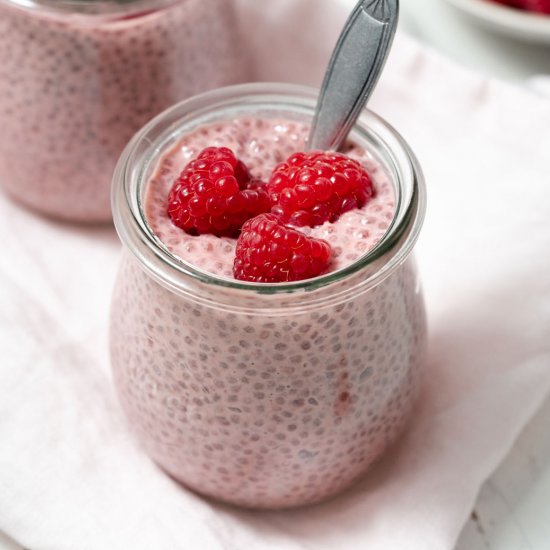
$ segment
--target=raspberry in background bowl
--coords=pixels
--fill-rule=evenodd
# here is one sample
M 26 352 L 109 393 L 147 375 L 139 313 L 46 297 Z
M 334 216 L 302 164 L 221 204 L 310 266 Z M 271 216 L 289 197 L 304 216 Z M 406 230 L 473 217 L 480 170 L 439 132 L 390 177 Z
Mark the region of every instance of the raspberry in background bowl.
M 492 0 L 446 0 L 452 5 L 470 18 L 472 22 L 480 25 L 487 29 L 512 38 L 528 42 L 544 44 L 550 44 L 550 17 L 544 14 L 505 5 Z
M 369 223 L 357 225 L 352 211 L 308 231 L 327 232 L 326 239 L 336 248 L 333 236 L 347 242 L 327 273 L 303 281 L 269 284 L 237 281 L 231 275 L 235 238 L 210 235 L 185 235 L 171 223 L 166 213 L 168 189 L 184 164 L 206 146 L 230 146 L 262 180 L 282 160 L 303 146 L 316 98 L 315 90 L 271 84 L 239 86 L 210 92 L 180 104 L 160 115 L 135 136 L 119 160 L 113 182 L 113 215 L 125 252 L 113 297 L 110 338 L 113 373 L 120 400 L 132 428 L 148 454 L 170 475 L 198 493 L 247 507 L 284 508 L 319 501 L 347 487 L 368 468 L 398 436 L 409 421 L 420 386 L 426 336 L 425 317 L 417 273 L 411 253 L 423 220 L 425 199 L 422 175 L 413 154 L 398 134 L 375 114 L 365 111 L 350 135 L 347 152 L 361 158 L 371 173 L 380 203 L 369 203 L 387 224 L 369 241 Z M 384 204 L 394 216 L 388 221 Z
M 533 13 L 543 14 L 546 15 L 550 14 L 550 0 L 489 0 L 495 3 L 515 9 L 517 9 Z
M 177 101 L 214 87 L 238 82 L 246 77 L 246 65 L 237 35 L 232 3 L 224 0 L 130 0 L 120 1 L 66 0 L 0 0 L 0 118 L 2 125 L 0 136 L 0 184 L 11 197 L 39 212 L 62 219 L 87 222 L 109 221 L 111 217 L 109 194 L 111 178 L 117 160 L 132 135 L 151 118 Z

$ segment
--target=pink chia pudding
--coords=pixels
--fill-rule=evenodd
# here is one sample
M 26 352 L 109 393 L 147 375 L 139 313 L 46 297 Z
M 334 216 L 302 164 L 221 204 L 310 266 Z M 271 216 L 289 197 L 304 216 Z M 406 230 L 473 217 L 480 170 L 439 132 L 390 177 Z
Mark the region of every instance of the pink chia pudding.
M 202 127 L 186 135 L 160 159 L 157 169 L 148 185 L 145 206 L 145 216 L 154 233 L 174 255 L 215 276 L 233 278 L 232 269 L 235 252 L 236 239 L 205 234 L 198 237 L 186 233 L 174 225 L 167 214 L 167 199 L 170 189 L 184 166 L 208 146 L 228 147 L 246 164 L 253 176 L 267 182 L 273 169 L 296 151 L 304 150 L 309 128 L 308 123 L 291 120 L 240 118 L 226 122 Z M 379 242 L 389 226 L 394 214 L 395 202 L 393 185 L 386 174 L 372 156 L 362 149 L 350 143 L 342 151 L 349 157 L 359 161 L 374 181 L 377 194 L 363 208 L 352 210 L 343 214 L 336 223 L 327 222 L 320 226 L 299 228 L 307 235 L 326 240 L 331 244 L 333 251 L 332 261 L 329 269 L 334 271 L 352 263 Z
M 128 251 L 123 260 L 113 298 L 111 325 L 111 355 L 115 382 L 123 408 L 144 449 L 172 477 L 201 494 L 247 507 L 282 508 L 316 502 L 339 492 L 364 473 L 402 431 L 410 416 L 419 389 L 426 333 L 423 303 L 415 266 L 409 254 L 422 218 L 423 205 L 409 203 L 413 216 L 402 217 L 404 190 L 396 178 L 407 177 L 407 170 L 393 175 L 370 141 L 350 139 L 343 152 L 363 165 L 373 180 L 376 195 L 364 207 L 347 212 L 334 222 L 300 230 L 330 242 L 334 253 L 327 273 L 314 279 L 291 284 L 244 284 L 231 278 L 236 239 L 209 235 L 191 236 L 172 225 L 166 213 L 168 191 L 184 165 L 206 146 L 227 146 L 248 165 L 253 176 L 267 180 L 275 165 L 303 147 L 309 128 L 308 118 L 294 113 L 266 112 L 254 105 L 247 113 L 195 125 L 157 154 L 141 192 L 143 204 L 136 202 L 135 214 L 149 235 L 149 245 L 143 246 L 142 237 L 131 236 L 129 217 L 116 209 L 129 204 L 117 201 L 118 176 L 114 180 L 115 222 Z
M 90 222 L 105 221 L 111 218 L 109 192 L 112 175 L 117 160 L 132 135 L 152 117 L 176 102 L 207 89 L 241 81 L 249 73 L 238 35 L 231 2 L 224 0 L 136 0 L 123 2 L 78 0 L 63 2 L 53 0 L 25 2 L 18 0 L 0 0 L 0 118 L 2 125 L 0 136 L 0 185 L 15 199 L 37 211 L 63 219 Z

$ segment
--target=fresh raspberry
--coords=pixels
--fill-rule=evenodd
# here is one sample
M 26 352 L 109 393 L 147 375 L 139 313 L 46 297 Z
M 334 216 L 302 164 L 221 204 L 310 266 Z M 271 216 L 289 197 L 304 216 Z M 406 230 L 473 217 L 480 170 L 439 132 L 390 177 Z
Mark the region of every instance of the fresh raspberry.
M 297 230 L 284 225 L 275 214 L 262 214 L 245 222 L 237 242 L 233 271 L 235 278 L 239 280 L 268 283 L 293 281 L 311 278 L 323 273 L 328 266 L 331 254 L 331 247 L 326 241 L 309 237 Z
M 354 208 L 361 208 L 374 194 L 371 178 L 358 162 L 342 154 L 333 152 L 312 151 L 307 153 L 301 152 L 295 153 L 275 168 L 268 184 L 268 190 L 271 198 L 272 212 L 280 216 L 284 222 L 297 226 L 316 226 L 328 221 L 334 222 L 341 214 Z
M 530 11 L 542 14 L 550 14 L 550 0 L 524 0 L 523 5 L 524 3 L 524 8 Z
M 523 8 L 524 6 L 523 5 L 525 0 L 493 0 L 493 2 L 512 7 L 519 8 Z
M 494 2 L 524 10 L 542 14 L 550 14 L 550 0 L 493 0 Z
M 266 187 L 261 181 L 252 178 L 245 164 L 236 158 L 230 149 L 223 147 L 209 147 L 200 152 L 196 159 L 189 162 L 173 185 L 168 197 L 168 215 L 174 224 L 192 235 L 209 233 L 219 236 L 236 236 L 242 225 L 246 220 L 270 209 L 270 202 Z

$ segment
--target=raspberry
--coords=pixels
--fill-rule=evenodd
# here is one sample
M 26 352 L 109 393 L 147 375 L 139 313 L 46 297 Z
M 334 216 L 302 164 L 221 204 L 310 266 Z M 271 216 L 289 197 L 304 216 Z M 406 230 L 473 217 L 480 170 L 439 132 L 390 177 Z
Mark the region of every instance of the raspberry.
M 550 14 L 550 0 L 494 0 L 495 2 L 512 7 L 518 8 L 524 10 L 544 14 Z
M 496 3 L 499 3 L 508 6 L 512 7 L 521 8 L 523 7 L 524 0 L 492 0 Z
M 245 222 L 240 235 L 237 241 L 233 272 L 236 279 L 247 281 L 267 283 L 295 281 L 314 277 L 325 271 L 329 264 L 331 253 L 331 247 L 326 241 L 309 237 L 297 230 L 284 225 L 275 214 L 262 214 Z
M 245 164 L 236 158 L 230 149 L 223 147 L 209 147 L 200 152 L 196 159 L 189 162 L 173 185 L 168 197 L 168 214 L 173 223 L 188 233 L 195 235 L 209 233 L 219 236 L 236 236 L 242 225 L 246 220 L 270 209 L 270 203 L 265 184 L 252 178 Z
M 328 221 L 334 222 L 343 213 L 354 208 L 361 208 L 374 194 L 371 178 L 358 162 L 339 153 L 316 151 L 295 153 L 275 168 L 268 184 L 268 190 L 271 197 L 272 212 L 278 215 L 284 222 L 297 226 L 316 226 Z
M 530 11 L 542 14 L 550 14 L 550 0 L 524 0 L 523 4 L 526 9 Z

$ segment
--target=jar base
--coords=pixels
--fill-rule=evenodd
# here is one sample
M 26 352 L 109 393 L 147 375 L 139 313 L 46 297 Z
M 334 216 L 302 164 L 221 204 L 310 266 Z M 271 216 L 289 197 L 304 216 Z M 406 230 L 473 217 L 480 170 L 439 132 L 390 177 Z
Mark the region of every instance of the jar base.
M 373 474 L 373 470 L 382 460 L 387 459 L 390 453 L 399 446 L 412 421 L 419 404 L 419 390 L 411 406 L 412 412 L 405 419 L 402 426 L 394 432 L 382 448 L 378 449 L 369 457 L 361 470 L 356 472 L 347 479 L 338 484 L 334 484 L 320 491 L 310 490 L 308 494 L 265 496 L 236 496 L 234 491 L 230 490 L 223 493 L 218 490 L 212 490 L 201 486 L 200 482 L 194 483 L 188 479 L 184 479 L 154 458 L 152 459 L 156 466 L 183 488 L 192 492 L 199 496 L 215 503 L 252 511 L 280 511 L 305 508 L 323 504 L 340 497 L 345 497 L 346 493 L 359 483 L 368 483 L 369 477 Z

